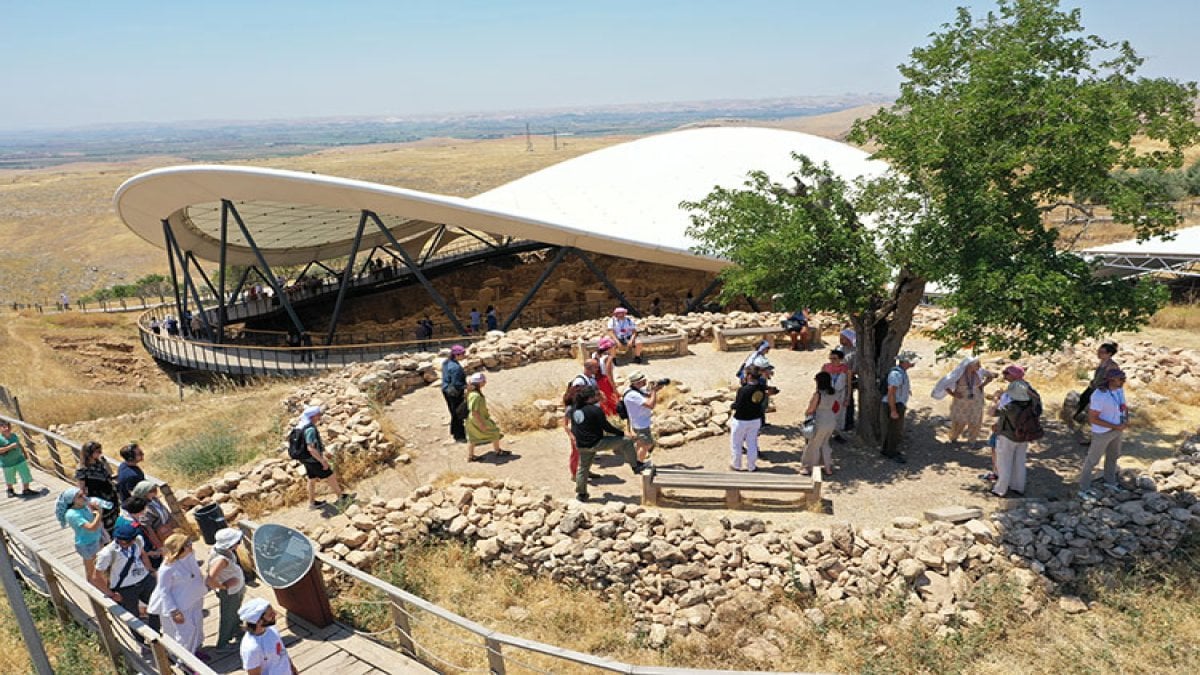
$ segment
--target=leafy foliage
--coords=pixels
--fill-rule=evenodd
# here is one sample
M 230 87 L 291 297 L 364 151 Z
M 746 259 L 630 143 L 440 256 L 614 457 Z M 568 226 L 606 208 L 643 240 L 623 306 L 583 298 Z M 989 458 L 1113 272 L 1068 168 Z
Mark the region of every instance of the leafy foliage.
M 161 463 L 171 472 L 192 480 L 206 478 L 229 468 L 235 467 L 253 456 L 253 451 L 244 447 L 246 439 L 232 428 L 224 425 L 217 425 L 208 429 L 200 431 L 164 450 Z

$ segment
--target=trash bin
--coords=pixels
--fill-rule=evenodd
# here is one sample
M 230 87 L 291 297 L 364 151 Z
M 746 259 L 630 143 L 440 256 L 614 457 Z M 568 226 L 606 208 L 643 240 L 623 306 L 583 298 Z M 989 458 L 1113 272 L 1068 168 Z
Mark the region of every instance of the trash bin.
M 276 524 L 264 524 L 255 531 L 252 544 L 256 563 L 261 580 L 274 589 L 276 600 L 280 607 L 321 629 L 332 624 L 334 620 L 327 589 L 324 583 L 319 562 L 315 558 L 315 549 L 312 543 L 302 532 Z
M 198 507 L 194 510 L 193 515 L 201 532 L 204 542 L 209 545 L 216 544 L 215 536 L 218 530 L 228 527 L 223 511 L 218 503 L 212 503 Z

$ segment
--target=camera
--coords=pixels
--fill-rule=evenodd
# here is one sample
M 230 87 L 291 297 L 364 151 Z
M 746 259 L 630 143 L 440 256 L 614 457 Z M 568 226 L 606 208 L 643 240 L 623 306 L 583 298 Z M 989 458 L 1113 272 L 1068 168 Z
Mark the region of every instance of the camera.
M 671 382 L 670 378 L 664 378 L 657 380 L 653 384 L 653 388 L 658 389 L 664 387 L 670 384 Z

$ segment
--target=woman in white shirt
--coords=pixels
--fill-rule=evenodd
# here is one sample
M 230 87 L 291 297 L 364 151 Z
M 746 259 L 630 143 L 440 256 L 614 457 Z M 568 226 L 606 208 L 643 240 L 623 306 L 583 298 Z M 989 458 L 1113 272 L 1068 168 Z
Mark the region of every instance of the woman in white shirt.
M 207 591 L 204 579 L 194 553 L 191 540 L 186 534 L 174 533 L 163 544 L 164 563 L 158 571 L 157 584 L 148 604 L 148 611 L 161 617 L 162 631 L 200 658 L 208 658 L 198 650 L 203 640 L 203 600 Z
M 216 644 L 217 649 L 235 646 L 238 635 L 239 621 L 238 612 L 242 604 L 245 587 L 244 573 L 237 558 L 237 549 L 243 537 L 242 532 L 235 528 L 222 528 L 216 532 L 214 546 L 207 563 L 207 585 L 216 591 L 219 602 L 219 626 Z
M 1089 405 L 1089 419 L 1092 435 L 1088 453 L 1082 465 L 1079 480 L 1081 498 L 1091 498 L 1095 496 L 1091 491 L 1092 473 L 1103 454 L 1104 460 L 1104 478 L 1106 485 L 1115 486 L 1117 482 L 1117 463 L 1120 453 L 1124 430 L 1128 428 L 1128 409 L 1123 388 L 1126 378 L 1125 373 L 1117 368 L 1107 371 L 1104 385 L 1093 393 Z

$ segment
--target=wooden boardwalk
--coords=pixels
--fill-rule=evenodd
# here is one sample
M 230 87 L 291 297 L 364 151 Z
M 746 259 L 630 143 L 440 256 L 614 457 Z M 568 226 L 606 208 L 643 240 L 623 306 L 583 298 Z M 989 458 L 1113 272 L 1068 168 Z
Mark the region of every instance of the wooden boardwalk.
M 435 672 L 403 654 L 370 639 L 339 623 L 320 629 L 284 612 L 275 601 L 272 589 L 257 582 L 248 586 L 246 598 L 263 597 L 274 603 L 280 614 L 278 626 L 294 662 L 302 673 L 335 673 L 339 675 L 363 675 L 379 673 L 430 673 Z M 68 529 L 61 529 L 54 517 L 54 503 L 58 495 L 70 485 L 66 482 L 31 467 L 36 485 L 48 488 L 50 493 L 34 498 L 0 498 L 0 518 L 14 526 L 46 554 L 82 577 L 84 572 L 82 562 L 74 550 L 72 532 Z M 205 600 L 205 645 L 213 660 L 208 666 L 217 673 L 241 672 L 240 657 L 235 650 L 214 651 L 211 647 L 216 641 L 218 607 L 215 593 L 209 593 Z M 89 599 L 70 584 L 62 584 L 73 605 L 85 608 L 90 606 Z M 129 656 L 140 652 L 126 631 L 118 629 L 114 632 Z M 197 555 L 202 559 L 208 554 L 203 542 L 197 543 Z M 147 668 L 141 672 L 152 673 L 158 670 Z

